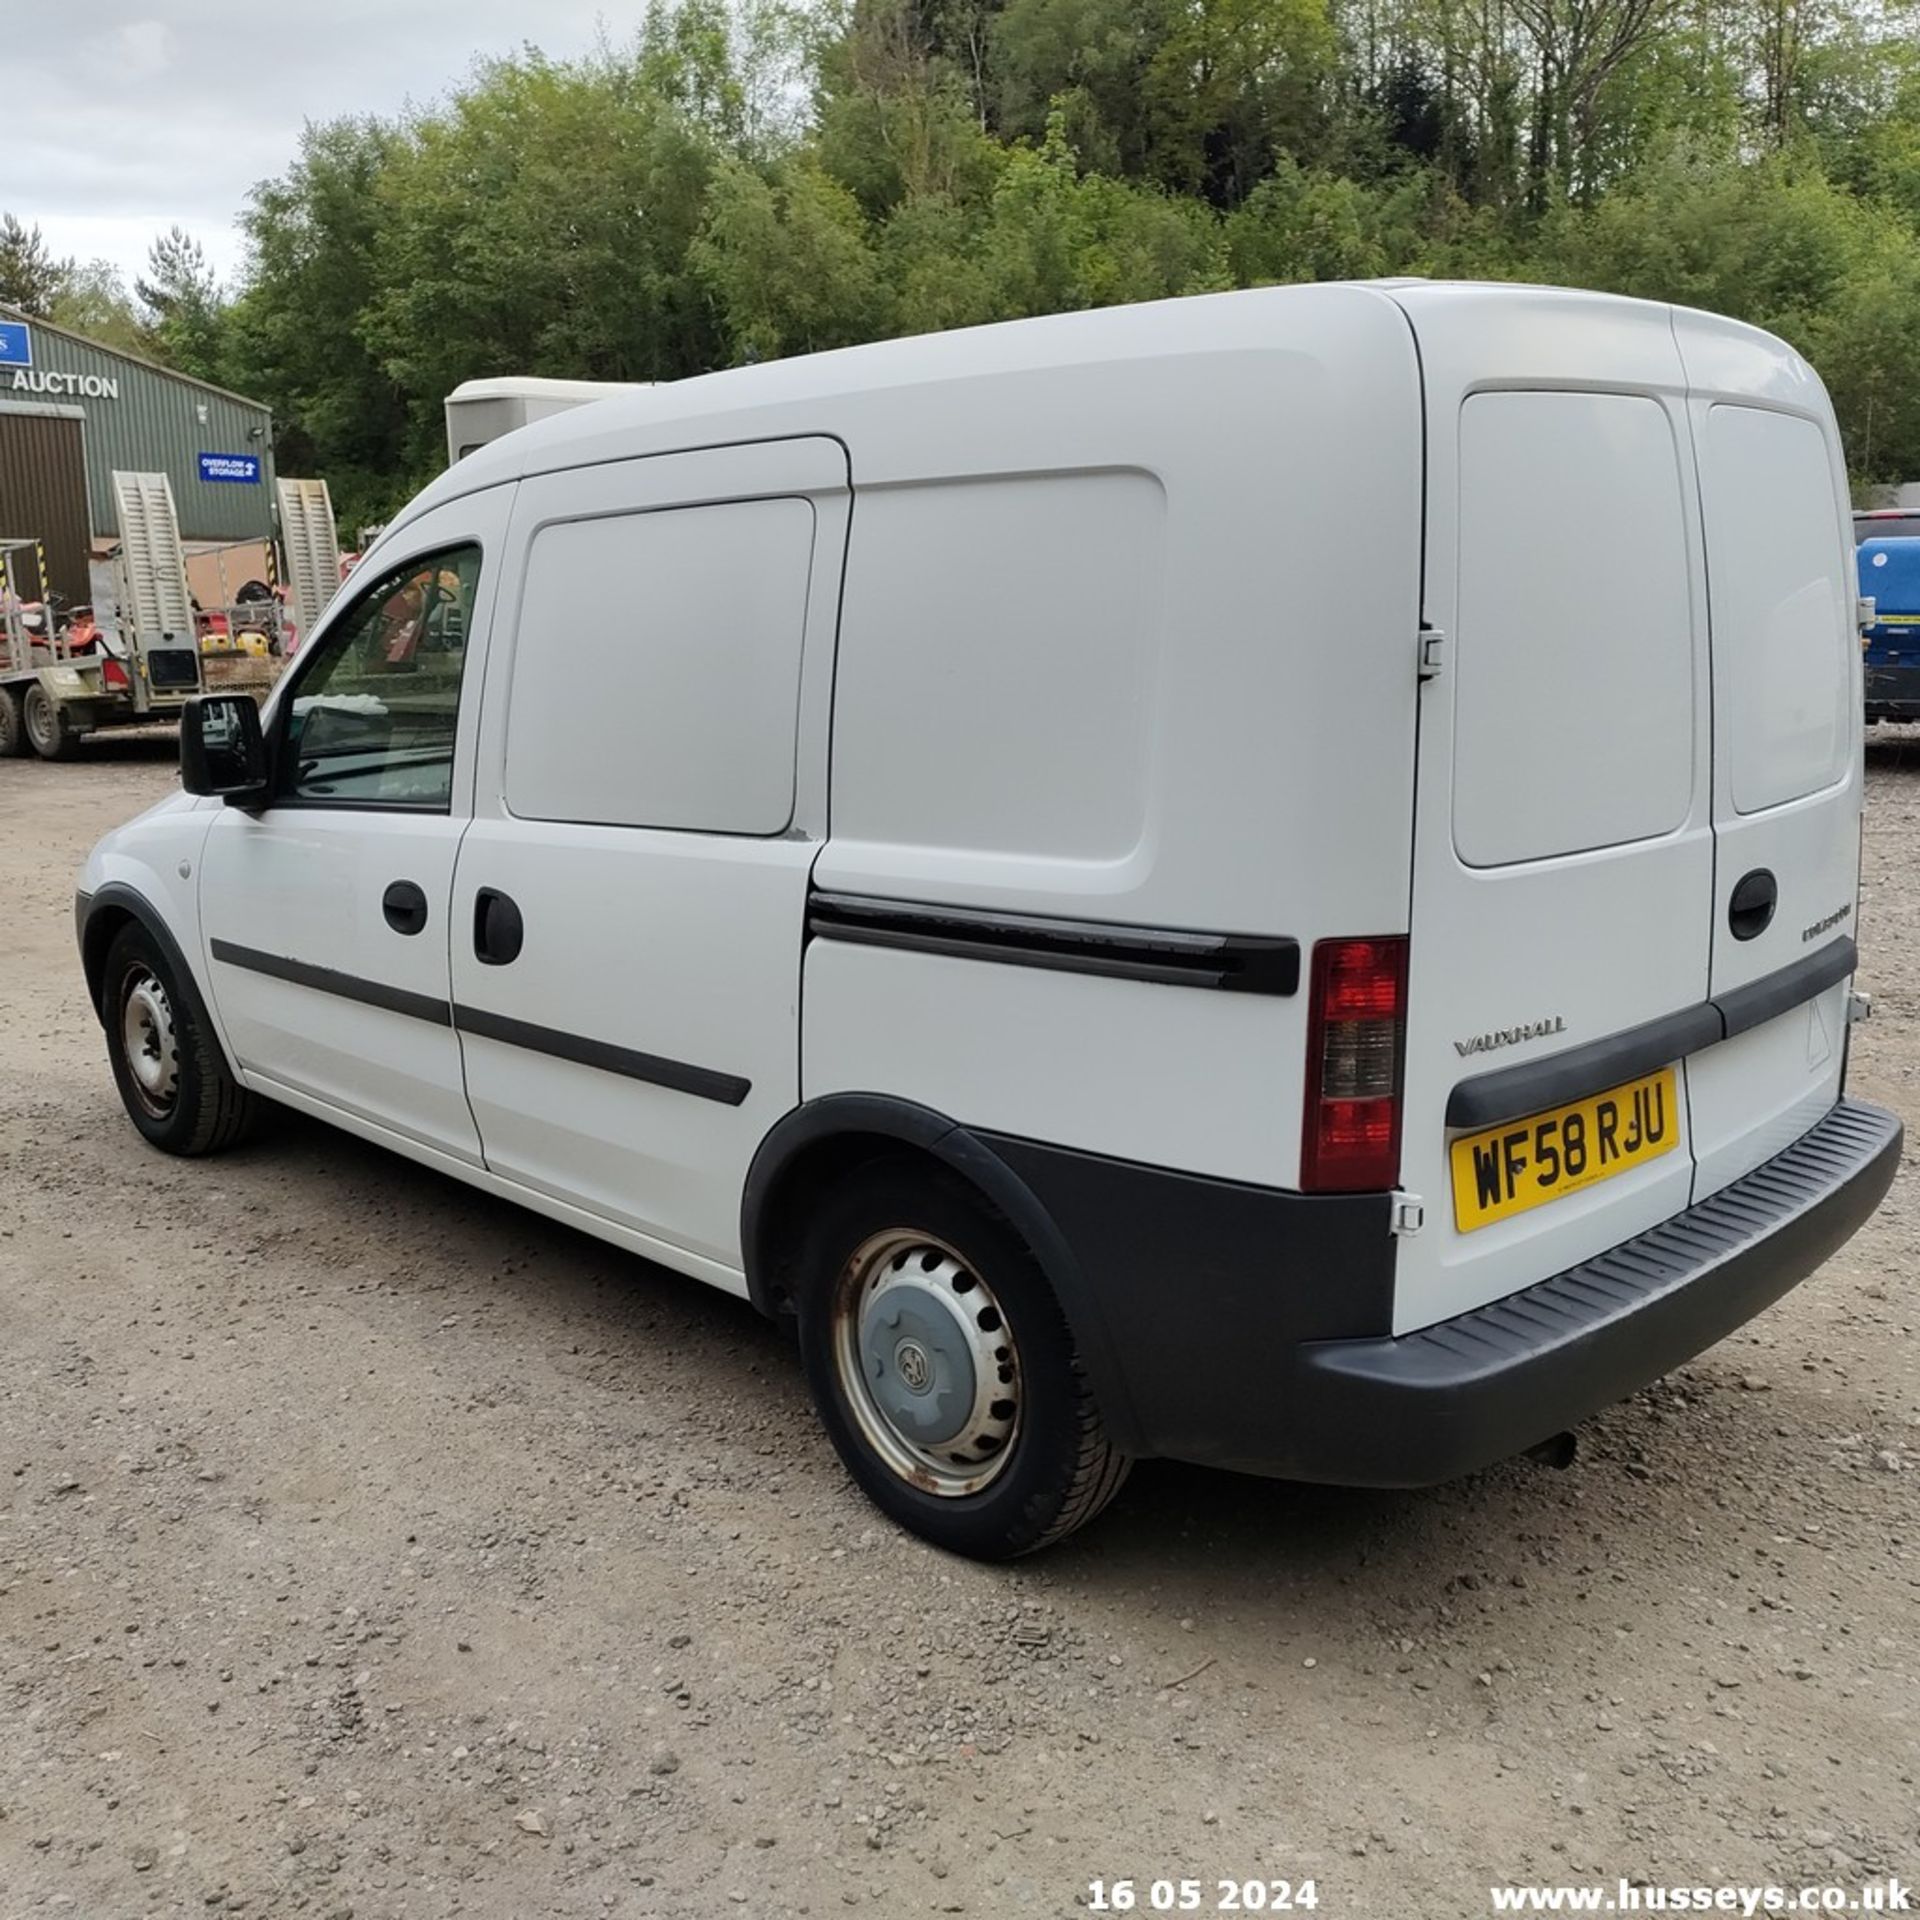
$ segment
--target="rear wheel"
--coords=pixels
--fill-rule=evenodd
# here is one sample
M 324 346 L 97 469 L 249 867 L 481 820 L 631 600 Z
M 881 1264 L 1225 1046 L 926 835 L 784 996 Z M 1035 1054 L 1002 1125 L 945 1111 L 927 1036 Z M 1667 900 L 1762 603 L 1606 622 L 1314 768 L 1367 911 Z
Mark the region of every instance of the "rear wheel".
M 1007 1559 L 1048 1545 L 1094 1517 L 1121 1486 L 1131 1462 L 1108 1441 L 1064 1316 L 1035 1260 L 1007 1223 L 956 1180 L 908 1161 L 870 1166 L 825 1202 L 808 1233 L 798 1272 L 801 1342 L 816 1406 L 842 1458 L 869 1497 L 894 1520 L 942 1548 L 984 1559 Z
M 79 736 L 68 724 L 59 705 L 38 681 L 28 687 L 24 702 L 24 722 L 27 739 L 36 754 L 50 761 L 70 759 L 77 752 Z
M 115 1079 L 130 1120 L 150 1143 L 170 1153 L 192 1156 L 221 1150 L 239 1141 L 251 1126 L 257 1104 L 254 1096 L 235 1081 L 215 1040 L 158 943 L 144 927 L 130 920 L 115 936 L 108 951 L 103 987 L 103 1006 L 109 1054 Z
M 0 687 L 0 758 L 17 757 L 25 753 L 27 745 L 21 699 L 17 690 L 11 687 Z

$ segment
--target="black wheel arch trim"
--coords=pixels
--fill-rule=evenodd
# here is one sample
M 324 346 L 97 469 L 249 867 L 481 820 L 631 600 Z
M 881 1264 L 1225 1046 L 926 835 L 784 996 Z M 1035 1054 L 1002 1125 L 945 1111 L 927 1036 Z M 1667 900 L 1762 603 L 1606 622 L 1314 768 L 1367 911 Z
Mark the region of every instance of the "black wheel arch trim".
M 967 1182 L 1004 1216 L 1038 1262 L 1068 1321 L 1102 1416 L 1117 1446 L 1131 1454 L 1142 1450 L 1138 1423 L 1118 1356 L 1114 1351 L 1088 1277 L 1055 1220 L 1024 1179 L 978 1134 L 938 1111 L 893 1095 L 847 1092 L 820 1096 L 789 1111 L 764 1137 L 750 1165 L 741 1201 L 742 1246 L 750 1301 L 763 1313 L 777 1318 L 784 1310 L 773 1280 L 777 1250 L 765 1244 L 768 1203 L 789 1168 L 806 1149 L 838 1139 L 866 1136 L 888 1139 L 919 1150 Z
M 76 933 L 90 1000 L 103 1028 L 106 1020 L 104 969 L 109 939 L 93 932 L 108 912 L 123 913 L 139 924 L 161 950 L 188 1001 L 191 1014 L 211 1033 L 225 1058 L 227 1051 L 221 1030 L 211 1016 L 198 975 L 162 915 L 141 892 L 124 882 L 109 882 L 92 893 L 78 892 L 75 899 Z

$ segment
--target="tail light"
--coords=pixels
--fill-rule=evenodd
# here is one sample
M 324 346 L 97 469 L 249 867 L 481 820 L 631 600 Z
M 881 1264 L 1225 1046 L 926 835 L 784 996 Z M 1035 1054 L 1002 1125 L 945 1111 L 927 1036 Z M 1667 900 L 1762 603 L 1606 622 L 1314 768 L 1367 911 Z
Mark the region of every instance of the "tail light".
M 119 661 L 109 657 L 102 664 L 102 685 L 109 688 L 129 689 L 130 684 L 126 669 Z
M 1406 1002 L 1407 942 L 1404 936 L 1321 941 L 1314 946 L 1311 965 L 1306 1093 L 1302 1149 L 1302 1188 L 1308 1191 L 1339 1192 L 1390 1189 L 1398 1179 L 1402 1108 L 1401 1089 Z

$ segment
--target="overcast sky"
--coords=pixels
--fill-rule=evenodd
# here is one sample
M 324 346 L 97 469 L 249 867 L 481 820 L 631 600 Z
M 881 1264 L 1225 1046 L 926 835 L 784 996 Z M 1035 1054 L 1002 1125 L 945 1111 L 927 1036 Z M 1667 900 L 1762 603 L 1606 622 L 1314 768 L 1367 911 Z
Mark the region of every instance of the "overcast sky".
M 235 218 L 255 181 L 282 171 L 294 157 L 303 121 L 396 110 L 408 100 L 435 99 L 463 77 L 477 57 L 512 52 L 530 40 L 556 59 L 587 52 L 603 33 L 617 45 L 629 41 L 644 11 L 644 0 L 332 0 L 302 6 L 281 0 L 0 0 L 0 67 L 6 82 L 0 113 L 0 209 L 40 226 L 57 255 L 109 259 L 133 281 L 152 238 L 176 221 L 198 237 L 221 276 L 230 278 L 242 258 Z

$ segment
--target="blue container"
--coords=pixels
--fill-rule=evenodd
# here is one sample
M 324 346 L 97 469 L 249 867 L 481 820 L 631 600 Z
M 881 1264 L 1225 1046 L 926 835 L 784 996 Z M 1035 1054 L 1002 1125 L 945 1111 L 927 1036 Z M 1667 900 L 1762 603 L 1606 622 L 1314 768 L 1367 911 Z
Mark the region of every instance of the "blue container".
M 1865 638 L 1866 721 L 1920 721 L 1920 538 L 1867 539 L 1856 549 L 1860 596 L 1874 600 L 1876 617 Z

